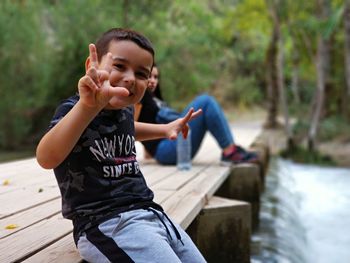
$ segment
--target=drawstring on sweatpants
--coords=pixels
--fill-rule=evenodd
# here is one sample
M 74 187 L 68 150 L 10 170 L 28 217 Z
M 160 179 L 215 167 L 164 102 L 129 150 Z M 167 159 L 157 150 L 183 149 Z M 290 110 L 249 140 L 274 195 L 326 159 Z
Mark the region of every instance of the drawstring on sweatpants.
M 145 209 L 154 213 L 162 223 L 164 226 L 168 235 L 172 241 L 173 239 L 167 226 L 164 221 L 159 214 L 158 215 L 158 210 L 156 210 L 151 208 L 147 208 Z M 164 211 L 159 211 L 160 212 L 163 214 L 170 223 L 174 230 L 176 236 L 179 241 L 184 245 L 183 240 L 182 242 L 181 236 L 179 232 L 172 221 L 170 219 Z

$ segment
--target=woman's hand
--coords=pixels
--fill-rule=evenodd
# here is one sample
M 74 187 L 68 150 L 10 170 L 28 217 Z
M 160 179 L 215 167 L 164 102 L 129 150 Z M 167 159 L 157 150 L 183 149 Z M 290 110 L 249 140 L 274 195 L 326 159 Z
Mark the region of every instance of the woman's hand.
M 170 140 L 175 140 L 180 132 L 182 132 L 184 138 L 187 138 L 189 127 L 188 122 L 200 115 L 203 111 L 200 109 L 194 112 L 194 108 L 191 108 L 184 117 L 178 119 L 174 121 L 167 124 L 167 138 L 172 139 Z

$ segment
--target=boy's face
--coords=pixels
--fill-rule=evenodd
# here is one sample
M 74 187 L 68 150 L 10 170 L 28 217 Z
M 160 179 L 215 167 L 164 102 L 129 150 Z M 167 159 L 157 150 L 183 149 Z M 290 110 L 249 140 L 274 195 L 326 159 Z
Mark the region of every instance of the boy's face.
M 122 97 L 123 104 L 120 108 L 128 106 L 139 102 L 143 96 L 148 85 L 148 81 L 153 63 L 153 57 L 150 52 L 140 47 L 132 41 L 123 40 L 121 41 L 114 41 L 110 42 L 108 51 L 112 54 L 113 61 L 109 79 L 111 86 L 120 87 L 125 87 L 130 93 L 128 97 Z M 107 57 L 105 54 L 100 61 L 100 68 L 103 68 L 106 63 Z M 110 104 L 105 108 L 112 108 Z

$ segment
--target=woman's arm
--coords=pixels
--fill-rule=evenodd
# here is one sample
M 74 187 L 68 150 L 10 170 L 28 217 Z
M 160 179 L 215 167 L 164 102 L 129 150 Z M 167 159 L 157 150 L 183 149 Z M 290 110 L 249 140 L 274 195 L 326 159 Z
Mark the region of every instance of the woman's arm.
M 154 124 L 138 122 L 135 122 L 135 134 L 136 140 L 141 141 L 157 139 L 163 138 L 167 138 L 173 140 L 177 138 L 178 133 L 182 132 L 185 138 L 187 137 L 188 129 L 189 129 L 188 122 L 202 113 L 202 110 L 200 109 L 195 112 L 192 107 L 185 116 L 167 124 Z
M 166 138 L 167 136 L 167 129 L 166 124 L 155 124 L 140 122 L 135 121 L 135 136 L 137 141 L 141 141 L 157 139 L 162 138 Z

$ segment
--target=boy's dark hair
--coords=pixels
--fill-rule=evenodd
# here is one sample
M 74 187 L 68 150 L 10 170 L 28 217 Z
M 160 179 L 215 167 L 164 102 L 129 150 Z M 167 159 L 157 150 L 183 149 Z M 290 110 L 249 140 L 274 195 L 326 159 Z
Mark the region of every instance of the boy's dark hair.
M 110 42 L 114 40 L 119 41 L 126 40 L 131 41 L 138 45 L 140 47 L 150 52 L 154 58 L 155 53 L 153 47 L 152 43 L 144 36 L 141 34 L 135 31 L 130 29 L 118 28 L 113 28 L 102 34 L 96 42 L 96 47 L 97 51 L 98 61 L 101 61 L 103 55 L 107 54 L 109 47 Z

